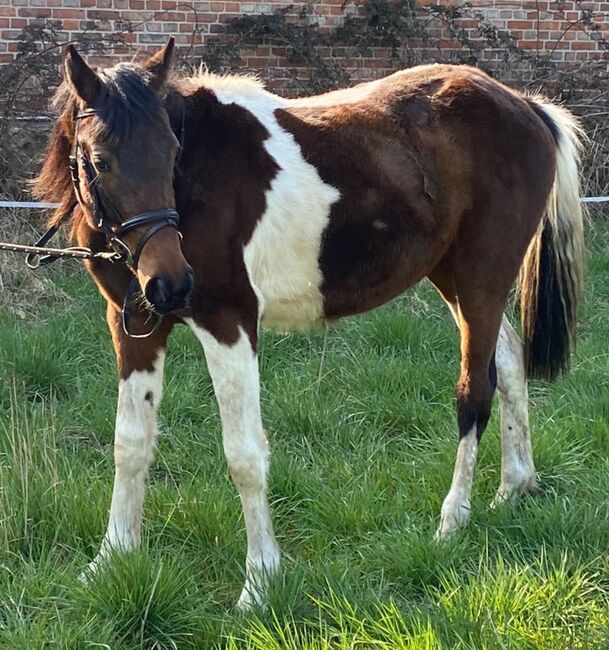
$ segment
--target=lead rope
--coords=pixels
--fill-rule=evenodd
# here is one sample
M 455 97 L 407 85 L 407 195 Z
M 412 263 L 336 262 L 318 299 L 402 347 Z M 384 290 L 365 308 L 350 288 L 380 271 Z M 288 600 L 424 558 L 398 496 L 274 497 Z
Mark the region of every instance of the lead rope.
M 45 247 L 38 244 L 45 243 L 56 233 L 48 231 L 44 234 L 50 236 L 43 242 L 42 238 L 34 245 L 23 245 L 4 242 L 0 242 L 0 250 L 9 252 L 26 253 L 26 263 L 29 268 L 34 269 L 47 265 L 58 259 L 70 258 L 79 259 L 103 259 L 109 261 L 117 261 L 119 255 L 115 252 L 95 252 L 85 247 L 69 247 L 61 249 Z
M 7 242 L 0 242 L 0 250 L 9 252 L 26 253 L 26 265 L 33 270 L 47 265 L 59 259 L 71 258 L 76 259 L 101 259 L 109 261 L 117 261 L 121 258 L 116 251 L 94 251 L 87 247 L 81 247 L 77 246 L 62 248 L 46 247 L 45 245 L 56 235 L 64 221 L 69 217 L 76 204 L 72 204 L 61 217 L 57 223 L 51 227 L 32 245 L 24 245 Z

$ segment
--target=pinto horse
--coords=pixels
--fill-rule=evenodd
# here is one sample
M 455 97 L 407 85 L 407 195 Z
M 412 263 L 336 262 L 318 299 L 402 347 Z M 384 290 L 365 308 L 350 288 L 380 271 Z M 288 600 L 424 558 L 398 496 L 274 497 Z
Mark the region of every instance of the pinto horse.
M 247 536 L 246 581 L 239 601 L 242 606 L 263 599 L 266 580 L 278 570 L 280 557 L 265 493 L 269 451 L 261 421 L 257 351 L 259 324 L 287 330 L 305 328 L 375 308 L 394 298 L 423 278 L 429 278 L 446 302 L 461 332 L 461 370 L 456 390 L 459 441 L 452 484 L 443 504 L 437 538 L 444 538 L 468 521 L 472 482 L 479 443 L 489 418 L 493 393 L 498 386 L 501 410 L 502 468 L 496 503 L 537 487 L 528 424 L 526 376 L 553 378 L 566 367 L 574 340 L 575 315 L 582 285 L 583 223 L 579 197 L 578 154 L 583 132 L 569 112 L 539 97 L 527 97 L 469 66 L 429 65 L 398 72 L 383 79 L 312 97 L 286 100 L 265 90 L 260 82 L 249 77 L 202 74 L 179 79 L 171 77 L 172 42 L 141 65 L 121 64 L 95 73 L 71 45 L 65 54 L 65 79 L 54 100 L 60 112 L 36 186 L 38 197 L 61 204 L 52 219 L 58 225 L 68 214 L 77 243 L 95 250 L 117 249 L 122 261 L 92 260 L 86 266 L 107 301 L 107 317 L 117 357 L 120 377 L 114 451 L 116 470 L 108 527 L 95 567 L 111 548 L 130 549 L 139 543 L 146 473 L 153 458 L 167 338 L 175 324 L 187 323 L 202 344 L 220 410 L 225 457 L 242 502 Z M 503 315 L 518 275 L 524 343 Z

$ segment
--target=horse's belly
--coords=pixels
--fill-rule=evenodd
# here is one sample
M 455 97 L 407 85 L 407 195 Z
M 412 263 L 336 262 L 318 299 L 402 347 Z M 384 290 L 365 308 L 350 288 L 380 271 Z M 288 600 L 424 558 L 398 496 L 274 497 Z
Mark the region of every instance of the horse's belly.
M 283 332 L 294 331 L 304 331 L 317 328 L 323 323 L 322 308 L 322 302 L 318 297 L 305 295 L 287 299 L 280 299 L 265 303 L 261 320 L 263 327 Z

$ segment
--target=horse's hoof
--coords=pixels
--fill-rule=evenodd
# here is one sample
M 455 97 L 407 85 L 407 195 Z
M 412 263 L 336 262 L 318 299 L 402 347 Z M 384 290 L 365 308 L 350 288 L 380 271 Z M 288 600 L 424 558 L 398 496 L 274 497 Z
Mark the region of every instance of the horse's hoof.
M 85 584 L 89 584 L 95 576 L 100 570 L 102 565 L 106 561 L 106 557 L 99 554 L 87 565 L 87 567 L 79 574 L 78 579 L 81 583 Z
M 246 583 L 243 589 L 236 605 L 236 609 L 242 612 L 248 611 L 253 607 L 257 607 L 264 608 L 266 603 L 264 596 L 262 591 Z
M 535 475 L 522 480 L 517 483 L 505 484 L 500 485 L 498 490 L 490 505 L 492 509 L 499 507 L 507 503 L 513 502 L 528 494 L 535 495 L 544 493 L 538 482 Z
M 471 510 L 469 502 L 465 503 L 460 503 L 454 504 L 445 502 L 442 507 L 442 511 L 440 524 L 434 536 L 434 541 L 438 542 L 447 540 L 466 526 L 469 521 Z

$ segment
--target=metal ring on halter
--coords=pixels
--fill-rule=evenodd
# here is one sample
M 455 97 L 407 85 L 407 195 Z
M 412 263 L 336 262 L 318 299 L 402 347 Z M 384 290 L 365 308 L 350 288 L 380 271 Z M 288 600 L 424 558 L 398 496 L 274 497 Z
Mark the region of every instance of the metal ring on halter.
M 129 315 L 128 302 L 136 295 L 138 285 L 137 278 L 134 276 L 129 284 L 124 300 L 121 314 L 123 331 L 131 338 L 138 339 L 144 339 L 149 337 L 157 331 L 163 322 L 164 316 L 151 311 L 150 316 L 154 316 L 156 320 L 151 330 L 143 334 L 135 334 L 129 331 Z
M 156 333 L 164 320 L 164 316 L 156 313 L 157 312 L 150 312 L 151 316 L 153 315 L 156 319 L 154 324 L 151 330 L 143 334 L 135 334 L 129 330 L 129 313 L 125 303 L 121 312 L 122 318 L 122 325 L 124 333 L 129 337 L 135 339 L 144 339 L 149 337 Z
M 57 258 L 46 255 L 42 255 L 34 253 L 30 253 L 26 257 L 25 261 L 27 266 L 31 269 L 36 269 L 55 260 Z M 59 224 L 50 228 L 35 242 L 34 246 L 39 247 L 45 246 L 53 237 L 59 229 Z
M 117 237 L 114 237 L 108 240 L 111 246 L 120 258 L 129 269 L 135 272 L 136 268 L 134 263 L 134 259 L 130 249 L 127 244 Z

